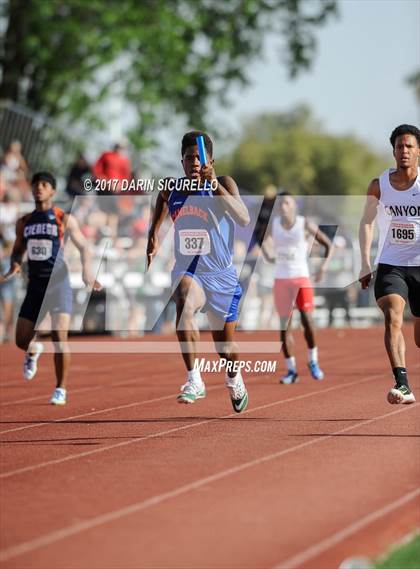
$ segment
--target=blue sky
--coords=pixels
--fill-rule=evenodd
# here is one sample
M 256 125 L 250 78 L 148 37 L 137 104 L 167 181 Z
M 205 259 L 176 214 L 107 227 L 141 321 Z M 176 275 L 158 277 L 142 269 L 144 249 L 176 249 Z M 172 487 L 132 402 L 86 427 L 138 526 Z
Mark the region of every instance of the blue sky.
M 262 111 L 286 111 L 299 103 L 308 103 L 327 132 L 337 134 L 352 133 L 369 143 L 374 148 L 382 152 L 388 150 L 388 137 L 394 126 L 405 122 L 419 124 L 420 109 L 416 102 L 413 90 L 405 84 L 405 79 L 420 67 L 420 0 L 340 0 L 339 5 L 340 13 L 338 19 L 333 19 L 324 27 L 317 31 L 318 51 L 311 71 L 303 74 L 295 81 L 290 81 L 278 55 L 280 40 L 274 37 L 267 37 L 264 56 L 250 66 L 251 86 L 246 89 L 230 89 L 230 97 L 234 104 L 227 110 L 220 108 L 216 103 L 212 107 L 212 116 L 218 126 L 229 130 L 234 138 L 238 135 L 244 118 Z

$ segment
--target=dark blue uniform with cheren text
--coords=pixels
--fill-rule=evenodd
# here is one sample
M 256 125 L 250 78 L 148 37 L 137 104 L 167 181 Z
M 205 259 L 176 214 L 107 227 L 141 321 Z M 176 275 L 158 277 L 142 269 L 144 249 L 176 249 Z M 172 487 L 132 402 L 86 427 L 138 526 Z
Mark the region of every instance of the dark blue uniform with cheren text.
M 47 312 L 54 314 L 59 313 L 66 313 L 71 314 L 72 308 L 72 293 L 70 285 L 67 266 L 63 257 L 64 234 L 64 211 L 58 208 L 53 207 L 45 211 L 35 210 L 23 218 L 23 236 L 27 253 L 28 271 L 29 281 L 26 295 L 20 311 L 19 316 L 34 322 L 41 322 Z

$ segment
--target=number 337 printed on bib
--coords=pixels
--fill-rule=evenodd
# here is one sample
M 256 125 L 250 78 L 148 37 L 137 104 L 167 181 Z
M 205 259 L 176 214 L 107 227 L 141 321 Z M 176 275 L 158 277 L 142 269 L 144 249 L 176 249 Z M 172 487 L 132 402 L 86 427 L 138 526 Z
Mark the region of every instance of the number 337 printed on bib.
M 206 255 L 210 253 L 211 247 L 210 237 L 206 229 L 200 229 L 196 230 L 179 230 L 180 248 L 181 255 Z

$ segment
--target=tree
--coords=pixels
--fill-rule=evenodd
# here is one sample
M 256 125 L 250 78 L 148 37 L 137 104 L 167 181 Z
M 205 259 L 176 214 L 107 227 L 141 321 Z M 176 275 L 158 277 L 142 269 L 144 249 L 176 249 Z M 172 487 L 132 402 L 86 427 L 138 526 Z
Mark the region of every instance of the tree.
M 292 77 L 310 67 L 316 48 L 315 32 L 336 12 L 336 0 L 233 0 L 227 2 L 207 0 L 79 0 L 0 0 L 0 26 L 5 32 L 0 38 L 0 98 L 20 103 L 51 118 L 63 116 L 70 120 L 80 119 L 92 127 L 106 123 L 106 117 L 100 120 L 98 110 L 101 103 L 120 90 L 125 101 L 137 111 L 138 123 L 134 125 L 137 147 L 152 139 L 151 129 L 157 122 L 174 113 L 186 116 L 191 124 L 203 126 L 207 100 L 214 96 L 224 97 L 227 86 L 233 83 L 247 84 L 247 63 L 261 52 L 265 33 L 276 31 L 283 42 L 283 54 Z
M 241 188 L 253 194 L 262 193 L 268 185 L 273 184 L 298 195 L 355 195 L 365 193 L 368 182 L 385 168 L 386 164 L 382 157 L 375 154 L 367 145 L 351 136 L 334 136 L 326 134 L 306 106 L 300 106 L 288 113 L 274 113 L 262 114 L 251 119 L 245 126 L 239 143 L 231 155 L 221 160 L 217 160 L 217 170 L 219 174 L 227 172 L 233 176 Z

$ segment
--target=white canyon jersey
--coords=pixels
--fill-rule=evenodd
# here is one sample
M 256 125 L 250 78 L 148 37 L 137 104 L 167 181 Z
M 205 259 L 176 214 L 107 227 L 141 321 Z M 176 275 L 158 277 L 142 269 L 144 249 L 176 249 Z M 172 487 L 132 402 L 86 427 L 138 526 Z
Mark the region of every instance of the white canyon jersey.
M 394 189 L 390 183 L 389 174 L 396 170 L 388 169 L 379 177 L 380 197 L 378 208 L 378 220 L 379 238 L 378 251 L 375 262 L 385 264 L 408 267 L 413 266 L 420 266 L 420 168 L 415 183 L 408 189 L 403 191 Z

